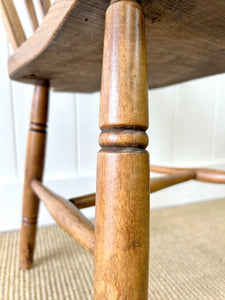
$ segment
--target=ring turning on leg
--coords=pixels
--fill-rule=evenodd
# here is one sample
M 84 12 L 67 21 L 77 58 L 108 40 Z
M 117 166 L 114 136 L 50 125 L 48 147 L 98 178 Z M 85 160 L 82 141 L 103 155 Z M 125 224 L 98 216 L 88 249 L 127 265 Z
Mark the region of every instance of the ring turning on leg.
M 27 149 L 25 173 L 24 185 L 23 202 L 22 223 L 20 241 L 20 265 L 21 269 L 29 269 L 32 265 L 35 240 L 36 227 L 39 204 L 39 200 L 31 188 L 31 179 L 37 179 L 42 180 L 42 176 L 43 172 L 45 151 L 46 135 L 46 126 L 48 110 L 48 100 L 49 90 L 48 83 L 43 82 L 43 85 L 39 85 L 35 86 L 32 105 L 30 127 L 28 135 Z
M 134 1 L 113 1 L 107 10 L 106 17 L 100 109 L 100 127 L 102 131 L 99 141 L 102 148 L 98 154 L 97 177 L 96 210 L 95 242 L 94 299 L 112 299 L 146 300 L 148 296 L 149 237 L 149 154 L 145 149 L 148 143 L 148 138 L 145 132 L 148 127 L 148 97 L 144 16 L 142 7 Z

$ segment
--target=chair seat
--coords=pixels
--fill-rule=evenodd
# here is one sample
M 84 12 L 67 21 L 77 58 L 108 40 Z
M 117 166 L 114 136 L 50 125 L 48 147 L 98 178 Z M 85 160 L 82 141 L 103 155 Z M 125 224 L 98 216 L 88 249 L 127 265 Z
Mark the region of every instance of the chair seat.
M 11 79 L 23 82 L 34 83 L 38 79 L 50 79 L 52 88 L 58 91 L 65 91 L 92 92 L 100 89 L 105 12 L 110 1 L 106 0 L 94 0 L 90 1 L 82 0 L 77 1 L 71 0 L 56 0 L 36 32 L 14 52 L 9 59 L 9 71 Z M 143 4 L 146 17 L 147 41 L 147 53 L 149 80 L 149 88 L 155 88 L 206 76 L 225 72 L 225 24 L 224 20 L 225 6 L 225 1 L 221 0 L 214 1 L 204 0 L 175 1 L 171 0 L 152 1 L 143 0 Z

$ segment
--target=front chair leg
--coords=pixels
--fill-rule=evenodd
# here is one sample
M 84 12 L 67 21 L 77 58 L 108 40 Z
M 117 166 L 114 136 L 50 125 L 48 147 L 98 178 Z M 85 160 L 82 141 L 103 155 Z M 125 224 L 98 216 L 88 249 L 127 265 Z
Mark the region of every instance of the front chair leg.
M 29 269 L 32 265 L 35 240 L 36 227 L 39 204 L 39 200 L 31 188 L 31 179 L 37 179 L 42 180 L 44 161 L 46 138 L 46 126 L 48 111 L 48 101 L 49 91 L 48 82 L 42 82 L 41 84 L 35 86 L 31 110 L 30 127 L 28 135 L 27 149 L 25 173 L 24 186 L 23 200 L 22 223 L 20 239 L 20 265 L 21 269 Z
M 107 11 L 106 16 L 101 92 L 100 115 L 100 127 L 102 131 L 99 141 L 102 148 L 98 154 L 97 176 L 96 211 L 94 265 L 94 300 L 129 299 L 146 300 L 148 296 L 149 239 L 149 154 L 145 149 L 148 143 L 148 137 L 145 132 L 148 127 L 148 98 L 146 56 L 145 31 L 145 22 L 142 8 L 136 1 L 112 1 Z

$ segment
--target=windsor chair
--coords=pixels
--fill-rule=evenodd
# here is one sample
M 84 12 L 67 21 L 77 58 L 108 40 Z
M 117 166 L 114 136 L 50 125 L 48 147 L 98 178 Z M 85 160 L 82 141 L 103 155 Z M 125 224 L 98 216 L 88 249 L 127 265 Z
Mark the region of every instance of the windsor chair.
M 39 26 L 32 0 L 26 0 L 27 8 L 34 31 L 33 35 L 27 40 L 12 0 L 0 0 L 1 13 L 9 39 L 15 51 L 9 58 L 8 66 L 11 79 L 35 85 L 32 105 L 27 147 L 23 202 L 23 211 L 20 246 L 20 268 L 29 269 L 32 265 L 39 200 L 43 201 L 49 211 L 58 224 L 94 256 L 95 264 L 94 279 L 95 299 L 147 299 L 148 281 L 149 235 L 149 184 L 152 192 L 190 179 L 218 183 L 225 183 L 225 172 L 203 169 L 184 169 L 154 166 L 149 167 L 149 156 L 145 149 L 148 144 L 148 137 L 145 132 L 148 127 L 148 88 L 160 87 L 171 84 L 218 73 L 225 72 L 225 25 L 224 20 L 225 2 L 204 0 L 180 1 L 165 0 L 159 1 L 117 0 L 91 1 L 57 0 L 51 6 L 49 0 L 38 0 L 44 19 Z M 97 178 L 97 192 L 93 194 L 67 200 L 53 193 L 42 182 L 45 148 L 49 88 L 59 91 L 71 91 L 92 92 L 100 89 L 101 83 L 100 125 L 102 132 L 98 141 L 102 148 L 98 155 Z M 80 208 L 94 206 L 96 201 L 96 227 L 81 213 Z M 149 179 L 149 170 L 169 175 L 165 177 Z

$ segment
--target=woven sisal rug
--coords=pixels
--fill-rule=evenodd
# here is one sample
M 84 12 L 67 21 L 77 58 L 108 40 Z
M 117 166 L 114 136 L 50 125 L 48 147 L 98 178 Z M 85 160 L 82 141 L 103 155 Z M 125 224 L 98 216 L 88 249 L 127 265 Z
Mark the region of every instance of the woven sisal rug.
M 149 299 L 156 300 L 188 300 L 192 299 L 197 300 L 225 300 L 225 199 L 178 207 L 151 211 L 151 242 Z M 24 272 L 19 270 L 18 263 L 19 232 L 13 232 L 0 234 L 0 300 L 66 300 L 71 299 L 88 300 L 93 298 L 93 258 L 70 237 L 57 226 L 52 226 L 39 229 L 35 257 L 35 263 L 33 269 Z

